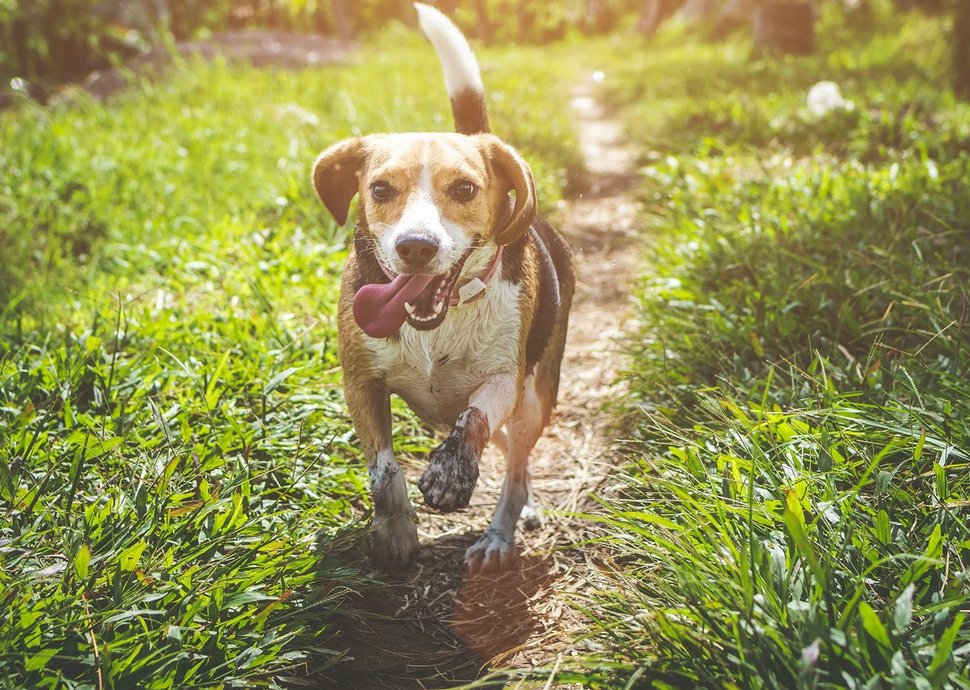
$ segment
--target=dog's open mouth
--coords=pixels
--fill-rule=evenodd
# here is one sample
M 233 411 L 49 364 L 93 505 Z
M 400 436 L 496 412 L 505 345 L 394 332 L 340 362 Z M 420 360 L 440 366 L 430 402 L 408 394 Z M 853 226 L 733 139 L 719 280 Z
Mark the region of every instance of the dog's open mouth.
M 442 323 L 447 313 L 450 303 L 452 291 L 470 252 L 466 252 L 452 267 L 447 273 L 434 276 L 428 285 L 415 297 L 404 302 L 408 323 L 417 330 L 432 330 Z
M 445 274 L 431 275 L 423 274 L 397 275 L 390 283 L 365 285 L 356 293 L 353 303 L 353 311 L 356 322 L 367 335 L 377 338 L 384 338 L 398 331 L 406 320 L 416 330 L 430 330 L 436 328 L 444 321 L 450 304 L 452 292 L 471 250 L 468 250 Z

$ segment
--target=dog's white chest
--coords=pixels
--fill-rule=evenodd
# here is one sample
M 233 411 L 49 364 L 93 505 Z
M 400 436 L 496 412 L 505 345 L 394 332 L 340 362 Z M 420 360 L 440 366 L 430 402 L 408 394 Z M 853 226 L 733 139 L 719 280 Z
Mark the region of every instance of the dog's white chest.
M 399 395 L 428 425 L 449 429 L 459 414 L 466 409 L 470 395 L 489 378 L 499 373 L 517 374 L 521 320 L 518 304 L 519 290 L 518 285 L 497 281 L 491 285 L 483 298 L 471 304 L 452 308 L 441 325 L 432 331 L 418 331 L 406 324 L 401 328 L 398 338 L 368 339 L 368 347 L 373 352 L 378 370 L 382 373 L 390 391 Z

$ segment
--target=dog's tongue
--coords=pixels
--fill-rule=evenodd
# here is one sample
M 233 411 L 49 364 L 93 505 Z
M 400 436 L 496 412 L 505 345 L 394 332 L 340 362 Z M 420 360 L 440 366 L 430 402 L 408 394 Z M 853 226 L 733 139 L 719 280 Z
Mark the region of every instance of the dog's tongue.
M 412 275 L 399 275 L 388 284 L 367 284 L 356 293 L 353 302 L 353 313 L 356 322 L 367 335 L 374 338 L 384 338 L 398 331 L 405 321 L 407 316 L 405 304 L 421 294 L 434 279 L 433 275 L 416 274 Z

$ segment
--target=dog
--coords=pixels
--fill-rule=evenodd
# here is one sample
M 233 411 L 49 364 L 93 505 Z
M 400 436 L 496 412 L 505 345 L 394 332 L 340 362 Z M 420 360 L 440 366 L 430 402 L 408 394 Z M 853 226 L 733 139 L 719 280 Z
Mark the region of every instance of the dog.
M 389 396 L 396 393 L 431 427 L 448 435 L 432 452 L 418 486 L 427 505 L 446 513 L 467 507 L 477 481 L 481 454 L 490 440 L 505 452 L 507 469 L 499 501 L 486 532 L 464 554 L 465 563 L 472 572 L 507 569 L 515 560 L 514 532 L 520 517 L 528 528 L 541 524 L 532 497 L 527 459 L 556 405 L 561 362 L 575 280 L 570 252 L 563 238 L 538 214 L 533 174 L 519 153 L 490 132 L 483 86 L 477 61 L 464 35 L 444 14 L 427 5 L 415 3 L 419 24 L 441 60 L 457 132 L 375 134 L 343 140 L 322 151 L 312 167 L 312 180 L 319 198 L 340 225 L 346 222 L 353 197 L 360 196 L 353 246 L 343 272 L 338 311 L 338 354 L 343 368 L 346 403 L 367 462 L 374 507 L 371 557 L 384 571 L 403 571 L 414 564 L 419 542 L 403 472 L 393 456 Z

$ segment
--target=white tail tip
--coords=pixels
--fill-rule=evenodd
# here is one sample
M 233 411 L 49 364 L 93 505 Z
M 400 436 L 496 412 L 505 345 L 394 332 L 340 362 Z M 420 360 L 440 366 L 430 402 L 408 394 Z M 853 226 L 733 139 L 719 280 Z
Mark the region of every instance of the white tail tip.
M 466 90 L 484 93 L 484 87 L 481 79 L 479 65 L 467 40 L 458 27 L 445 15 L 437 9 L 424 3 L 414 3 L 421 29 L 433 46 L 443 66 L 446 85 L 449 96 L 453 97 Z

